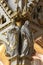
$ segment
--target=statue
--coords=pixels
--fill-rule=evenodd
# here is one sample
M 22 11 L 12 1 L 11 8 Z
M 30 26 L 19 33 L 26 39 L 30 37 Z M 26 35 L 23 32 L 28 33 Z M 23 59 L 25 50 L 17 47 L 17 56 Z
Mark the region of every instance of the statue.
M 30 26 L 28 19 L 24 24 L 21 29 L 21 33 L 22 41 L 22 47 L 21 56 L 32 55 L 33 51 L 33 45 L 34 45 L 33 41 L 32 34 Z
M 7 39 L 9 43 L 10 44 L 6 45 L 6 53 L 10 55 L 10 57 L 14 57 L 18 55 L 18 50 L 19 38 L 19 28 L 15 25 L 17 24 L 13 24 L 11 29 L 9 31 L 8 29 L 7 35 Z

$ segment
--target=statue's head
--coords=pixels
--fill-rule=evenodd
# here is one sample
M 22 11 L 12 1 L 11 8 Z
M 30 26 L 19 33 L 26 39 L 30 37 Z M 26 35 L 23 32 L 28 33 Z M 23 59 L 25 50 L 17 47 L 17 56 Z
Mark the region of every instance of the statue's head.
M 28 20 L 24 22 L 26 23 L 23 25 L 28 26 L 29 26 L 29 21 Z

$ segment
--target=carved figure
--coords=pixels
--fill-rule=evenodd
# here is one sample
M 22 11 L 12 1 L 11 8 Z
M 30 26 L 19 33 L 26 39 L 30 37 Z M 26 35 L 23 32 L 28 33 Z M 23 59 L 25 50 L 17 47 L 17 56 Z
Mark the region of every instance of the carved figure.
M 29 25 L 30 25 L 28 20 L 27 20 L 22 27 L 21 30 L 22 42 L 22 47 L 21 56 L 27 55 L 31 55 L 33 52 L 33 43 L 34 45 L 33 41 L 31 29 Z
M 19 38 L 19 29 L 16 25 L 12 25 L 12 27 L 7 33 L 7 39 L 9 42 L 8 46 L 7 44 L 6 47 L 6 52 L 12 57 L 13 56 L 17 56 L 18 54 L 18 50 Z

